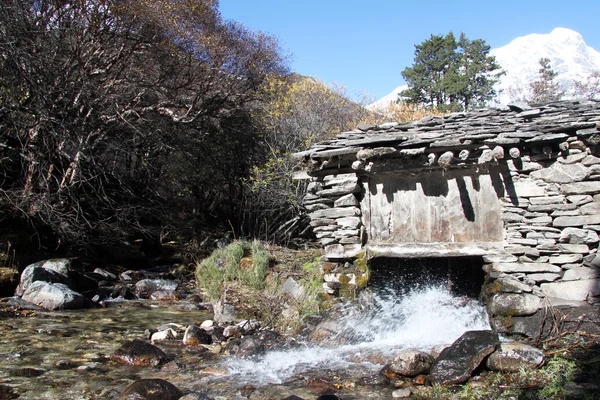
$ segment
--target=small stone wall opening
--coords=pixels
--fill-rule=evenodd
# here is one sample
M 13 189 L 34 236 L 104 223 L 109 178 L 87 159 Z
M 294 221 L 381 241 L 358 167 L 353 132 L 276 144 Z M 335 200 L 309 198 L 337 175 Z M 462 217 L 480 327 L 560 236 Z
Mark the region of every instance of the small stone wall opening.
M 434 285 L 447 287 L 452 294 L 459 296 L 464 296 L 472 298 L 479 298 L 486 274 L 482 268 L 484 263 L 481 257 L 419 258 L 399 258 L 378 257 L 369 260 L 371 274 L 368 285 L 376 290 L 381 289 L 390 289 L 397 293 L 405 293 L 413 288 Z

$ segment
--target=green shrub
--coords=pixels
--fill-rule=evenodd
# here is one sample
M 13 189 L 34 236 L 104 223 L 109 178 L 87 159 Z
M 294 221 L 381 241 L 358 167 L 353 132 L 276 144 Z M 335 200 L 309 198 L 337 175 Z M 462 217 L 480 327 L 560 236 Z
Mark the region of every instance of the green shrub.
M 263 289 L 265 284 L 265 278 L 267 274 L 270 260 L 270 255 L 258 239 L 251 242 L 244 240 L 238 240 L 221 249 L 217 249 L 207 258 L 202 261 L 197 267 L 196 272 L 196 276 L 198 284 L 204 290 L 211 300 L 215 300 L 219 298 L 224 287 L 228 284 L 233 283 L 259 290 Z M 252 263 L 246 268 L 242 268 L 241 264 L 243 257 L 248 257 L 248 263 Z

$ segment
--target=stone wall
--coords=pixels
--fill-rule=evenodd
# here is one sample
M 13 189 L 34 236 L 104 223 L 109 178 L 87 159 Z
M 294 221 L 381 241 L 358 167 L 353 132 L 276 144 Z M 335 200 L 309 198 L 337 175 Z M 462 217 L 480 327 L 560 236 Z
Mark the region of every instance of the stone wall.
M 504 237 L 499 246 L 482 246 L 487 282 L 485 289 L 491 318 L 500 331 L 533 335 L 532 330 L 521 318 L 546 319 L 549 307 L 570 307 L 594 304 L 600 299 L 600 259 L 597 255 L 600 226 L 600 160 L 598 150 L 600 139 L 600 103 L 591 101 L 563 101 L 532 108 L 516 104 L 501 108 L 486 109 L 437 117 L 427 117 L 409 124 L 388 123 L 379 126 L 365 125 L 354 131 L 341 133 L 335 139 L 318 144 L 296 155 L 305 160 L 312 181 L 304 201 L 315 234 L 329 260 L 339 261 L 340 271 L 358 257 L 378 256 L 369 250 L 369 235 L 365 227 L 376 206 L 368 202 L 369 180 L 386 173 L 401 182 L 405 176 L 440 171 L 454 175 L 476 171 L 493 174 L 492 184 L 500 200 Z M 453 243 L 427 243 L 431 247 L 445 248 Z M 479 223 L 485 223 L 485 218 L 478 216 Z

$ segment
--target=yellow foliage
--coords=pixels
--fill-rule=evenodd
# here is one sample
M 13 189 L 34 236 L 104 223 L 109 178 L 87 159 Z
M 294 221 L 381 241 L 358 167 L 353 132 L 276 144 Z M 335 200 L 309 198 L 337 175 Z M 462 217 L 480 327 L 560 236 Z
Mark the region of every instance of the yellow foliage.
M 379 124 L 386 122 L 394 122 L 403 123 L 415 121 L 427 116 L 442 116 L 444 113 L 434 108 L 424 107 L 420 105 L 412 104 L 404 102 L 390 103 L 386 108 L 373 110 L 368 113 L 361 119 L 360 123 Z

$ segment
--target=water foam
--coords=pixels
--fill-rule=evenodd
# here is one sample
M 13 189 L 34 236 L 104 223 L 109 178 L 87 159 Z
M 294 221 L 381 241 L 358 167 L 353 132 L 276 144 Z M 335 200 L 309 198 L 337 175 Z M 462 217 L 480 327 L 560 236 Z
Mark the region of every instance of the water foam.
M 382 367 L 365 361 L 354 361 L 361 352 L 376 353 L 388 356 L 399 349 L 414 348 L 427 351 L 438 345 L 452 343 L 466 331 L 490 329 L 484 306 L 475 300 L 453 296 L 443 286 L 433 286 L 412 289 L 403 295 L 389 290 L 384 290 L 379 293 L 368 295 L 366 300 L 355 304 L 345 306 L 337 328 L 340 345 L 328 347 L 310 345 L 300 349 L 281 351 L 271 351 L 256 359 L 240 359 L 234 358 L 227 361 L 225 366 L 230 372 L 230 378 L 261 384 L 277 384 L 285 382 L 296 375 L 315 370 L 338 370 L 351 368 L 369 371 Z

